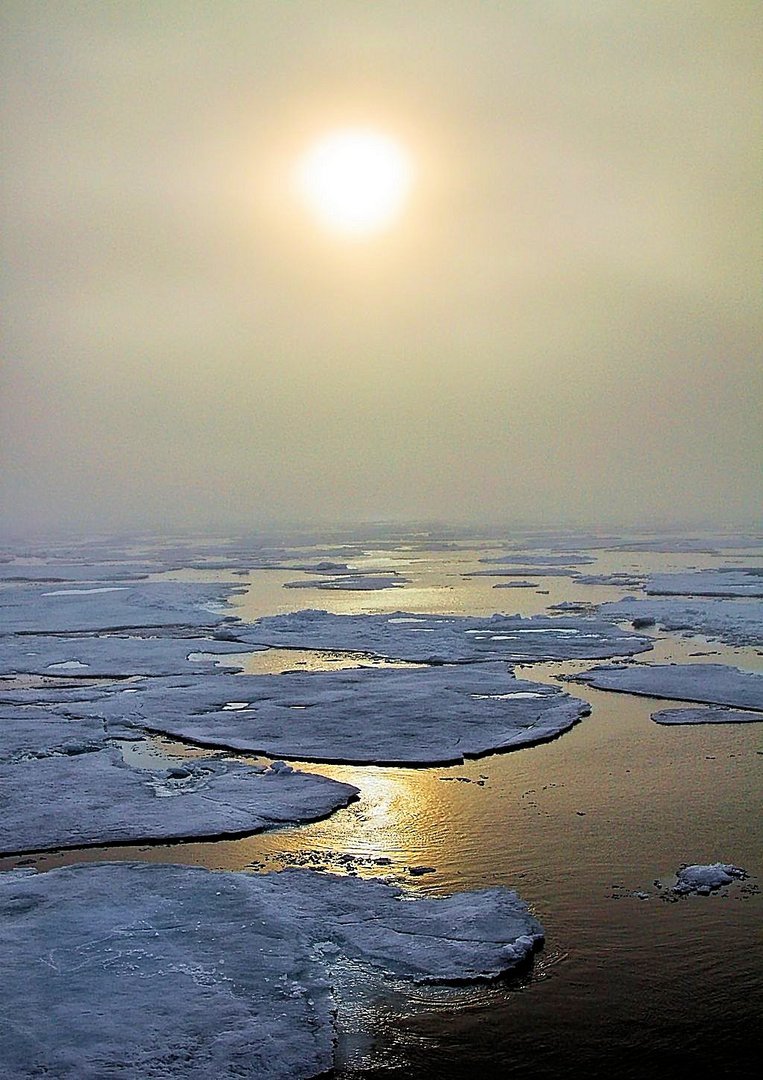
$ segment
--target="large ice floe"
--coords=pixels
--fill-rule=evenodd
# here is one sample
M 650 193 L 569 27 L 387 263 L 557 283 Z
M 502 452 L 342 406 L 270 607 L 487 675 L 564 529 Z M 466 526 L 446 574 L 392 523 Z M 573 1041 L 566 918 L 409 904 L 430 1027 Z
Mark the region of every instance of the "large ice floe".
M 640 599 L 630 596 L 616 602 L 603 604 L 598 608 L 599 617 L 618 622 L 640 620 L 654 621 L 662 630 L 689 635 L 701 635 L 733 645 L 763 645 L 763 602 L 756 600 L 708 598 L 654 599 Z
M 721 569 L 708 569 L 692 572 L 656 574 L 649 579 L 645 587 L 646 593 L 652 595 L 674 595 L 736 597 L 763 597 L 763 569 L 741 568 L 723 568 Z
M 337 615 L 321 610 L 303 610 L 293 613 L 264 617 L 253 623 L 237 625 L 235 631 L 237 640 L 276 647 L 360 652 L 386 658 L 428 663 L 465 663 L 495 659 L 522 662 L 601 658 L 630 655 L 653 648 L 651 639 L 615 627 L 599 619 L 493 614 L 488 618 L 448 615 L 418 615 L 407 612 L 372 615 Z
M 652 713 L 651 717 L 653 721 L 665 725 L 679 725 L 758 722 L 763 721 L 763 712 L 743 711 L 731 709 L 719 706 L 693 709 L 689 708 L 669 709 L 660 710 Z
M 218 609 L 233 593 L 241 590 L 229 584 L 208 584 L 173 581 L 132 582 L 83 588 L 79 583 L 53 587 L 39 584 L 20 585 L 0 590 L 0 622 L 4 633 L 69 633 L 156 628 L 212 627 L 227 619 Z
M 38 560 L 10 559 L 6 562 L 0 561 L 0 582 L 49 582 L 53 583 L 76 582 L 109 582 L 146 579 L 150 574 L 165 569 L 160 563 L 134 562 L 127 561 L 113 562 L 92 562 L 88 561 L 74 562 L 63 560 Z
M 193 672 L 210 673 L 225 665 L 235 670 L 240 668 L 233 657 L 226 663 L 226 655 L 253 650 L 251 646 L 205 637 L 152 637 L 109 635 L 16 634 L 0 637 L 0 675 L 74 676 L 92 678 L 124 678 L 136 675 L 176 675 Z
M 653 697 L 731 706 L 743 709 L 763 710 L 763 675 L 742 671 L 732 666 L 717 664 L 653 665 L 641 663 L 630 665 L 615 664 L 601 666 L 575 675 L 567 676 L 569 680 L 586 683 L 600 689 Z
M 149 770 L 128 766 L 118 749 L 106 746 L 99 748 L 100 738 L 92 727 L 71 722 L 69 737 L 63 727 L 38 733 L 43 756 L 16 755 L 16 760 L 0 765 L 0 788 L 3 800 L 0 821 L 0 853 L 12 853 L 115 843 L 245 835 L 283 824 L 315 820 L 349 804 L 358 795 L 357 789 L 324 777 L 295 771 L 281 763 L 265 769 L 219 759 L 195 759 L 167 770 Z M 15 748 L 33 754 L 35 742 L 34 720 L 25 733 L 18 722 L 12 735 Z
M 564 732 L 590 711 L 588 705 L 554 687 L 515 679 L 502 663 L 435 666 L 414 669 L 369 667 L 331 671 L 295 671 L 278 675 L 214 676 L 149 681 L 99 696 L 95 692 L 57 707 L 61 713 L 129 725 L 190 740 L 200 745 L 231 748 L 307 761 L 418 765 L 455 763 L 490 752 L 508 750 L 550 739 Z
M 98 1078 L 117 1075 L 125 1080 L 201 1077 L 297 1080 L 327 1073 L 334 1065 L 336 1009 L 344 964 L 406 982 L 464 981 L 499 976 L 527 962 L 543 939 L 542 927 L 512 890 L 495 888 L 434 899 L 415 899 L 388 884 L 297 869 L 264 875 L 217 873 L 198 868 L 125 863 L 73 866 L 37 875 L 19 870 L 0 875 L 2 950 L 0 1057 L 7 1080 L 40 1077 Z

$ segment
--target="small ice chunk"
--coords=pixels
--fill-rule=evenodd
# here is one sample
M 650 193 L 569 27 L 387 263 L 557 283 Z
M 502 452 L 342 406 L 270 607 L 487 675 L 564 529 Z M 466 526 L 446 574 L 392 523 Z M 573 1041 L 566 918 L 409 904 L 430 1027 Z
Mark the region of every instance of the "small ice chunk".
M 677 882 L 672 891 L 679 894 L 687 894 L 693 892 L 705 895 L 726 885 L 730 884 L 736 879 L 744 879 L 747 875 L 745 870 L 732 864 L 715 863 L 706 865 L 698 864 L 690 865 L 677 870 Z

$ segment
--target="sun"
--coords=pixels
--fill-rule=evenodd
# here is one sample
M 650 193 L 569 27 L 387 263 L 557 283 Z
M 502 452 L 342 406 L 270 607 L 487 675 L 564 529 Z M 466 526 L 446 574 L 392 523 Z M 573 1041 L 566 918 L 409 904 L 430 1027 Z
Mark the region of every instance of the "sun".
M 389 228 L 400 215 L 412 187 L 413 171 L 409 156 L 400 144 L 386 135 L 371 129 L 353 128 L 331 132 L 310 146 L 296 166 L 294 177 L 296 190 L 300 198 L 322 226 L 351 237 L 365 237 Z

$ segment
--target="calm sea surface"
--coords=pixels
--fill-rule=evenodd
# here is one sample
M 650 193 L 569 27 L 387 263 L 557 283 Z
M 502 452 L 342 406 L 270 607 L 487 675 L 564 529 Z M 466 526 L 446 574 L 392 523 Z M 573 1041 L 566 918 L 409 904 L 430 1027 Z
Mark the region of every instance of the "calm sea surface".
M 357 785 L 361 801 L 321 822 L 233 841 L 93 849 L 20 860 L 43 870 L 74 861 L 138 859 L 250 872 L 298 864 L 365 876 L 388 874 L 417 892 L 434 895 L 501 884 L 517 889 L 546 928 L 547 940 L 532 969 L 519 979 L 459 988 L 424 989 L 387 983 L 349 965 L 340 972 L 340 1077 L 565 1077 L 579 1074 L 641 1077 L 648 1068 L 694 1069 L 704 1065 L 718 1075 L 735 1075 L 758 1060 L 763 996 L 763 946 L 760 930 L 763 847 L 760 837 L 762 734 L 759 724 L 669 728 L 652 723 L 649 713 L 667 702 L 604 692 L 571 683 L 566 689 L 591 703 L 592 714 L 556 741 L 451 767 L 395 768 L 308 765 L 304 768 Z M 638 590 L 580 584 L 566 576 L 528 576 L 532 589 L 493 589 L 496 579 L 462 577 L 467 571 L 486 568 L 477 550 L 430 552 L 397 548 L 347 560 L 360 569 L 394 568 L 411 581 L 404 589 L 381 592 L 333 592 L 283 589 L 299 572 L 268 570 L 233 579 L 248 590 L 231 601 L 231 612 L 248 619 L 307 606 L 345 613 L 408 611 L 419 613 L 540 613 L 560 601 L 604 602 Z M 754 563 L 757 553 L 748 551 L 712 556 L 603 551 L 581 573 L 654 572 Z M 698 638 L 655 634 L 655 650 L 638 661 L 722 662 L 761 671 L 761 654 Z M 676 868 L 684 862 L 732 862 L 750 871 L 748 880 L 714 896 L 666 899 Z M 242 658 L 251 673 L 357 664 L 355 657 L 274 649 Z M 132 760 L 156 763 L 195 751 L 157 738 L 123 750 Z M 556 675 L 592 667 L 594 662 L 522 665 L 518 675 L 553 683 Z M 189 571 L 175 577 L 216 580 L 225 575 Z M 436 867 L 436 873 L 411 878 L 409 866 Z

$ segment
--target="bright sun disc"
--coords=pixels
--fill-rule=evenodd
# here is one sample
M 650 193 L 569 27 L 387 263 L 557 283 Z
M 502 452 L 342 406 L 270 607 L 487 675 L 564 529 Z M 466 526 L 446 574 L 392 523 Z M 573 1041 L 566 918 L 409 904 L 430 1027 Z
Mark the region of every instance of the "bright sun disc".
M 334 230 L 353 235 L 364 235 L 379 231 L 389 225 L 400 212 L 411 187 L 412 173 L 410 162 L 404 151 L 395 141 L 380 133 L 361 128 L 334 132 L 313 145 L 298 164 L 295 177 L 297 189 L 301 197 L 320 222 Z

